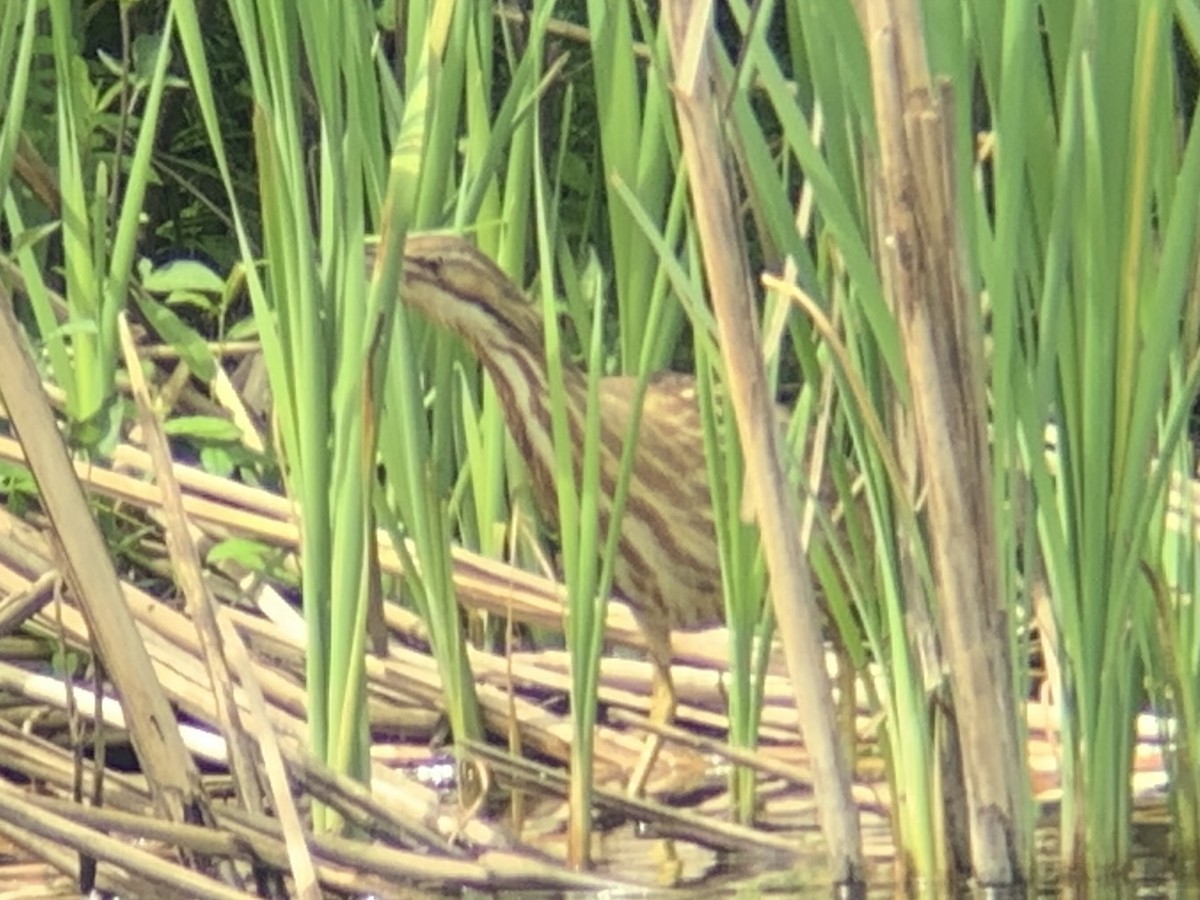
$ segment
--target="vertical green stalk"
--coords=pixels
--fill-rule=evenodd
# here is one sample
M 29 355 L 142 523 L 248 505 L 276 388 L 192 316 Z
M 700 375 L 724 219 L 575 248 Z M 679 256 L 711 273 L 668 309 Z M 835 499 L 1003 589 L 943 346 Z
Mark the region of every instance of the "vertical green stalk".
M 267 258 L 266 283 L 260 282 L 225 166 L 195 9 L 183 2 L 181 34 L 214 149 L 225 177 L 248 266 L 249 285 L 280 421 L 289 490 L 302 511 L 302 575 L 308 636 L 309 739 L 315 753 L 330 764 L 363 780 L 368 776 L 368 738 L 363 661 L 370 565 L 371 493 L 373 489 L 375 410 L 363 403 L 373 354 L 378 350 L 376 325 L 385 296 L 394 296 L 394 287 L 377 283 L 369 299 L 363 271 L 363 225 L 369 211 L 378 214 L 383 198 L 367 189 L 381 189 L 387 174 L 387 146 L 378 124 L 381 92 L 377 79 L 387 75 L 365 51 L 375 33 L 368 9 L 325 2 L 293 6 L 233 0 L 231 9 L 246 58 L 252 90 L 264 244 Z M 310 144 L 299 97 L 310 90 L 319 124 L 315 146 Z M 313 812 L 318 827 L 337 827 L 337 821 L 320 808 Z M 404 212 L 392 209 L 402 238 Z
M 632 4 L 588 0 L 587 17 L 592 56 L 600 152 L 597 168 L 603 172 L 606 192 L 617 179 L 631 187 L 660 230 L 672 169 L 679 152 L 672 144 L 674 131 L 669 119 L 671 106 L 663 68 L 654 62 L 639 72 L 634 45 Z M 645 358 L 651 372 L 666 365 L 678 334 L 679 310 L 667 309 L 654 349 L 643 353 L 643 337 L 648 331 L 650 302 L 666 288 L 658 277 L 658 261 L 648 245 L 641 241 L 627 208 L 610 195 L 606 206 L 613 261 L 613 280 L 619 319 L 619 363 L 626 372 Z M 655 60 L 657 37 L 651 33 L 643 35 Z
M 121 410 L 114 403 L 117 314 L 123 308 L 132 270 L 139 222 L 151 172 L 150 161 L 166 80 L 174 22 L 173 6 L 167 9 L 143 106 L 135 112 L 141 120 L 132 157 L 118 164 L 93 152 L 95 118 L 102 110 L 91 108 L 98 98 L 78 50 L 77 18 L 65 0 L 50 3 L 51 40 L 57 85 L 55 117 L 62 227 L 63 257 L 70 327 L 66 329 L 73 358 L 67 365 L 65 354 L 54 351 L 58 380 L 67 392 L 68 412 L 77 431 L 75 437 L 83 443 L 104 450 L 116 439 Z M 110 209 L 110 185 L 115 177 L 120 183 L 119 203 Z M 54 344 L 62 346 L 63 332 L 52 332 Z M 109 220 L 115 221 L 115 232 L 109 235 Z M 48 324 L 50 318 L 44 312 L 38 319 Z
M 910 608 L 929 602 L 931 581 L 920 532 L 880 423 L 892 392 L 903 398 L 906 390 L 896 327 L 886 303 L 871 252 L 862 146 L 874 141 L 868 63 L 859 24 L 851 6 L 806 2 L 788 6 L 794 83 L 784 78 L 778 57 L 753 33 L 743 51 L 746 84 L 754 83 L 776 119 L 787 154 L 779 159 L 756 122 L 749 92 L 730 98 L 731 115 L 746 163 L 743 171 L 772 269 L 779 269 L 784 253 L 797 265 L 799 283 L 826 319 L 819 336 L 844 343 L 833 369 L 842 400 L 840 406 L 862 477 L 861 492 L 853 500 L 846 468 L 835 443 L 826 462 L 846 506 L 846 545 L 832 539 L 813 563 L 846 649 L 859 662 L 869 653 L 880 669 L 869 692 L 881 706 L 884 750 L 894 798 L 894 837 L 909 876 L 934 882 L 946 872 L 945 840 L 940 828 L 934 727 L 936 706 L 909 629 Z M 805 376 L 817 383 L 813 326 L 805 318 L 793 327 Z M 810 241 L 798 226 L 804 223 L 800 210 L 783 202 L 800 186 L 812 195 L 816 236 Z M 814 129 L 816 99 L 827 123 L 823 132 Z M 801 434 L 792 445 L 805 466 L 808 462 Z M 870 524 L 864 529 L 857 520 L 864 509 Z M 802 167 L 802 182 L 792 164 Z
M 26 100 L 31 70 L 32 50 L 37 32 L 36 23 L 37 2 L 26 0 L 23 19 L 21 5 L 15 2 L 6 4 L 0 15 L 0 80 L 11 87 L 0 100 L 0 209 L 7 203 L 12 170 L 26 110 Z
M 578 868 L 587 865 L 590 855 L 592 775 L 600 651 L 602 645 L 608 592 L 598 568 L 601 536 L 598 527 L 600 442 L 601 438 L 599 396 L 604 309 L 599 292 L 593 298 L 593 316 L 581 447 L 576 448 L 569 424 L 569 405 L 575 402 L 566 385 L 561 361 L 563 354 L 552 278 L 543 276 L 541 286 L 549 397 L 562 560 L 567 593 L 566 640 L 570 661 L 570 692 L 572 739 L 569 794 L 568 863 Z M 539 152 L 535 169 L 535 208 L 539 241 L 539 257 L 543 274 L 553 271 L 546 215 L 548 200 Z M 614 533 L 619 527 L 619 518 L 614 515 L 608 526 Z
M 769 604 L 764 604 L 766 577 L 756 525 L 742 519 L 743 463 L 737 433 L 729 424 L 731 415 L 715 394 L 711 370 L 720 364 L 720 354 L 709 355 L 710 342 L 696 339 L 698 403 L 704 430 L 705 453 L 708 466 L 728 628 L 730 656 L 728 689 L 729 743 L 736 748 L 752 749 L 756 746 L 762 705 L 763 659 L 754 647 L 769 646 L 773 622 Z M 736 820 L 748 824 L 753 820 L 755 805 L 755 770 L 738 765 L 731 774 L 732 803 Z
M 1173 717 L 1164 746 L 1168 747 L 1167 770 L 1172 789 L 1168 799 L 1175 825 L 1172 834 L 1173 853 L 1181 860 L 1190 861 L 1200 860 L 1200 728 L 1200 696 L 1200 625 L 1195 614 L 1193 600 L 1200 577 L 1200 560 L 1194 536 L 1199 523 L 1190 502 L 1183 498 L 1163 545 L 1164 580 L 1156 586 L 1156 634 L 1147 637 L 1146 645 L 1162 647 L 1162 654 L 1146 653 L 1157 707 L 1170 711 Z M 1171 482 L 1185 487 L 1183 497 L 1189 496 L 1191 475 L 1195 470 L 1195 456 L 1186 442 L 1181 442 L 1173 458 Z M 1185 390 L 1188 385 L 1176 376 L 1172 390 Z
M 381 391 L 387 410 L 381 425 L 381 454 L 391 487 L 381 506 L 395 545 L 404 560 L 405 582 L 429 631 L 431 647 L 443 682 L 444 700 L 456 746 L 483 737 L 483 727 L 460 619 L 449 554 L 450 524 L 446 496 L 447 474 L 434 463 L 438 456 L 432 449 L 449 438 L 449 403 L 441 403 L 444 415 L 431 417 L 424 404 L 424 377 L 417 352 L 416 319 L 400 306 L 394 312 L 391 362 Z M 394 180 L 407 186 L 405 199 L 413 202 L 424 177 L 417 175 L 434 162 L 433 144 L 426 140 L 428 129 L 449 126 L 432 115 L 431 106 L 443 86 L 433 73 L 421 65 L 409 71 L 409 93 L 392 163 Z M 404 236 L 390 229 L 380 250 L 385 269 L 378 276 L 385 286 L 400 274 Z M 435 370 L 432 383 L 438 398 L 453 396 L 448 369 Z M 404 200 L 389 197 L 388 207 L 394 214 L 404 208 Z M 417 559 L 411 559 L 405 549 L 405 537 L 412 537 Z M 393 304 L 397 295 L 388 295 Z
M 541 280 L 553 441 L 558 492 L 560 542 L 567 593 L 567 646 L 571 662 L 571 704 L 572 740 L 569 803 L 568 861 L 574 866 L 586 865 L 589 856 L 592 780 L 600 653 L 603 643 L 607 600 L 611 591 L 621 523 L 640 426 L 641 410 L 647 382 L 645 375 L 638 379 L 631 405 L 633 413 L 624 439 L 607 534 L 598 529 L 600 444 L 600 384 L 603 367 L 604 306 L 599 284 L 595 284 L 589 333 L 587 389 L 582 446 L 575 452 L 567 418 L 568 395 L 561 365 L 555 363 L 564 357 L 552 280 L 544 275 Z M 537 153 L 535 188 L 541 272 L 552 272 L 551 241 L 547 232 L 547 194 L 545 173 Z M 648 304 L 639 358 L 643 373 L 648 371 L 650 358 L 661 336 L 665 304 L 659 291 Z
M 1170 4 L 1151 2 L 1128 7 L 1077 5 L 1068 43 L 1056 34 L 1049 45 L 1062 51 L 1062 117 L 1044 278 L 1036 401 L 1052 411 L 1058 425 L 1057 482 L 1041 474 L 1040 423 L 1032 422 L 1027 433 L 1041 532 L 1062 640 L 1064 766 L 1063 853 L 1066 864 L 1094 875 L 1122 868 L 1128 860 L 1133 720 L 1144 699 L 1142 677 L 1146 660 L 1160 654 L 1155 595 L 1162 578 L 1145 561 L 1161 559 L 1163 488 L 1167 466 L 1160 466 L 1147 482 L 1152 453 L 1169 458 L 1194 395 L 1192 386 L 1162 401 L 1173 357 L 1178 367 L 1178 335 L 1160 324 L 1179 318 L 1195 249 L 1197 158 L 1192 134 L 1186 154 L 1179 155 L 1168 48 L 1171 29 Z

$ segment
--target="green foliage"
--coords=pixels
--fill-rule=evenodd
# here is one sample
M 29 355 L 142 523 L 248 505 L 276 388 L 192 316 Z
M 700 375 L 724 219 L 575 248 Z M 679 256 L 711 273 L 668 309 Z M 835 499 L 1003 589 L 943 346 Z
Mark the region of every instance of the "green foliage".
M 29 469 L 25 466 L 6 463 L 0 463 L 0 496 L 3 496 L 6 510 L 13 516 L 22 517 L 34 507 L 34 502 L 37 495 L 36 484 Z
M 253 572 L 265 572 L 277 560 L 278 551 L 271 547 L 260 542 L 237 538 L 231 538 L 216 543 L 208 552 L 206 560 L 211 566 L 228 560 L 236 563 Z

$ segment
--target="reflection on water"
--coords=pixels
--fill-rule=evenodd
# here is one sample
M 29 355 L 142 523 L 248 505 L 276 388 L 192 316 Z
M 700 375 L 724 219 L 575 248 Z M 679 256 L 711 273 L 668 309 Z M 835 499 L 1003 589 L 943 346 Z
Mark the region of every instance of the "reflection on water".
M 1133 836 L 1135 857 L 1129 878 L 1075 885 L 1062 883 L 1059 876 L 1057 825 L 1042 825 L 1036 836 L 1040 882 L 1029 890 L 988 892 L 965 888 L 958 893 L 964 897 L 1010 898 L 1061 897 L 1074 900 L 1152 898 L 1200 900 L 1200 880 L 1181 882 L 1174 877 L 1169 857 L 1170 824 L 1156 810 L 1142 808 Z M 687 861 L 705 873 L 671 891 L 618 887 L 602 892 L 569 894 L 577 900 L 615 900 L 664 896 L 759 898 L 764 897 L 814 898 L 837 897 L 837 893 L 822 885 L 824 860 L 813 854 L 810 866 L 793 866 L 782 860 L 746 853 L 717 854 L 682 845 L 681 852 L 703 854 Z M 644 878 L 661 860 L 655 856 L 658 840 L 639 838 L 629 828 L 607 834 L 603 846 L 606 858 L 604 866 L 616 879 Z M 890 861 L 876 857 L 871 875 L 873 884 L 865 896 L 871 900 L 916 897 L 944 897 L 945 892 L 900 889 L 890 882 Z

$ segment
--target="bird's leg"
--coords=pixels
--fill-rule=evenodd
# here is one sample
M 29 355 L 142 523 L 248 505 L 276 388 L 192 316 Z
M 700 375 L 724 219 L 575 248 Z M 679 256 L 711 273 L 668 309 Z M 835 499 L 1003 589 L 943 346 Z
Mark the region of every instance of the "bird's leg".
M 652 725 L 666 725 L 673 721 L 676 709 L 676 697 L 670 669 L 671 652 L 669 637 L 663 646 L 654 646 L 663 642 L 651 640 L 650 659 L 652 666 L 652 679 L 650 705 L 648 719 Z M 656 731 L 651 731 L 628 783 L 627 792 L 630 797 L 642 797 L 651 772 L 660 752 L 663 741 L 662 736 Z

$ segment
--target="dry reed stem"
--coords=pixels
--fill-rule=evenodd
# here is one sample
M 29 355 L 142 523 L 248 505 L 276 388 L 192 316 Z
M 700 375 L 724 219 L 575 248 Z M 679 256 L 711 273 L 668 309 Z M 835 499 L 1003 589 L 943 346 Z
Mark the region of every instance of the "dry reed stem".
M 186 617 L 139 591 L 127 587 L 128 597 L 163 685 L 179 707 L 205 721 L 213 721 L 214 713 L 193 629 Z M 440 688 L 428 656 L 397 645 L 387 660 L 371 663 L 372 695 L 401 688 L 432 705 L 440 697 Z M 295 769 L 303 730 L 298 715 L 285 712 L 289 707 L 299 714 L 304 700 L 298 682 L 289 677 L 286 660 L 281 668 L 273 658 L 256 671 L 272 704 L 271 719 L 290 742 L 289 763 Z M 246 610 L 228 610 L 252 648 L 268 644 L 299 661 L 295 622 L 278 629 Z M 0 685 L 53 702 L 53 691 L 63 692 L 61 682 L 0 664 Z M 386 807 L 401 796 L 411 796 L 413 784 L 382 767 L 376 767 L 376 782 Z M 615 775 L 638 752 L 641 743 L 628 735 L 602 728 L 602 745 L 625 746 L 611 765 Z M 61 615 L 65 635 L 71 645 L 86 647 L 86 627 L 77 611 L 67 605 Z M 198 743 L 206 737 L 192 728 L 185 733 L 196 754 L 217 762 L 223 761 L 223 747 L 209 736 L 205 744 Z M 463 829 L 465 837 L 480 845 L 502 845 L 502 840 L 487 833 L 480 822 L 470 822 Z M 529 717 L 536 714 L 562 725 L 561 717 L 551 717 L 535 705 L 529 705 L 523 724 L 539 725 Z M 44 629 L 53 626 L 53 618 L 44 612 L 36 619 Z M 488 658 L 493 671 L 499 672 L 504 661 L 479 653 L 480 658 Z M 119 712 L 114 703 L 109 715 L 114 725 L 122 724 Z M 722 846 L 726 838 L 718 831 L 708 839 L 717 846 Z M 435 803 L 424 814 L 436 818 L 440 812 Z M 80 692 L 80 708 L 89 707 L 87 695 Z M 740 837 L 741 841 L 753 840 L 751 831 Z M 239 691 L 235 695 L 240 705 L 245 702 Z
M 273 723 L 285 734 L 286 762 L 306 793 L 341 807 L 350 821 L 370 823 L 387 842 L 422 846 L 455 861 L 439 830 L 458 827 L 430 790 L 386 766 L 376 765 L 376 795 L 355 795 L 356 786 L 334 780 L 314 766 L 303 750 L 304 694 L 300 679 L 303 632 L 295 609 L 277 599 L 259 601 L 271 618 L 253 610 L 224 607 L 249 646 Z M 187 516 L 210 536 L 235 535 L 271 540 L 288 552 L 295 548 L 295 528 L 287 501 L 175 463 Z M 207 723 L 215 718 L 192 622 L 159 600 L 125 585 L 125 593 L 167 693 L 180 708 Z M 562 719 L 545 710 L 539 700 L 558 691 L 563 675 L 562 653 L 518 653 L 511 661 L 475 650 L 472 661 L 493 700 L 492 726 L 507 725 L 506 672 L 512 667 L 518 712 L 530 746 L 564 757 Z M 35 610 L 39 630 L 56 631 L 56 617 L 44 606 L 53 598 L 58 580 L 45 556 L 44 535 L 3 513 L 0 528 L 0 634 L 13 631 Z M 466 552 L 456 552 L 456 581 L 468 606 L 503 611 L 542 624 L 560 624 L 559 590 L 551 581 Z M 440 685 L 428 656 L 394 640 L 390 656 L 371 668 L 371 702 L 374 713 L 390 712 L 402 727 L 429 728 L 440 699 Z M 677 655 L 699 665 L 676 667 L 684 720 L 705 727 L 722 727 L 719 671 L 726 665 L 713 633 L 677 635 Z M 74 763 L 70 754 L 19 731 L 0 718 L 0 752 L 13 770 L 24 772 L 60 795 L 71 790 Z M 145 452 L 122 446 L 115 457 L 130 475 L 98 466 L 77 467 L 90 483 L 149 515 L 158 515 L 157 494 L 141 480 L 149 465 Z M 605 702 L 628 709 L 642 709 L 649 668 L 642 662 L 606 659 L 602 693 Z M 0 663 L 0 688 L 58 708 L 64 706 L 62 680 Z M 763 789 L 777 802 L 805 765 L 798 747 L 785 745 L 755 758 L 767 778 Z M 349 873 L 383 879 L 402 870 L 399 857 L 384 863 L 336 863 L 317 854 L 318 877 L 326 888 L 344 887 Z M 796 726 L 786 683 L 769 677 L 764 737 L 782 737 Z M 144 779 L 110 771 L 105 774 L 107 802 L 132 813 L 148 811 Z M 1200 483 L 1172 484 L 1170 520 L 1196 533 L 1200 514 Z M 455 870 L 473 884 L 494 886 L 527 857 L 511 854 L 488 866 Z M 51 853 L 48 842 L 8 825 L 0 831 L 71 873 L 78 859 L 73 853 Z M 640 743 L 620 731 L 601 726 L 600 743 L 613 769 L 624 764 Z M 185 728 L 189 749 L 198 757 L 225 764 L 224 747 L 203 729 Z M 422 634 L 418 619 L 390 603 L 387 622 L 394 635 L 410 638 Z M 506 840 L 477 820 L 463 825 L 463 837 L 479 847 L 504 846 Z M 87 652 L 88 634 L 80 614 L 68 604 L 62 612 L 70 644 Z M 887 798 L 876 772 L 875 780 L 855 786 L 855 797 L 865 814 Z M 641 640 L 625 608 L 613 606 L 610 619 L 625 643 L 637 646 Z M 1161 758 L 1160 722 L 1144 722 L 1139 730 L 1147 759 Z M 127 891 L 145 883 L 131 875 L 102 867 L 100 885 Z M 1030 704 L 1028 716 L 1035 735 L 1054 729 L 1040 704 Z M 0 438 L 0 457 L 21 461 L 20 448 L 9 438 Z M 871 739 L 875 723 L 860 715 L 860 739 Z M 220 827 L 234 829 L 228 810 L 217 809 Z M 117 727 L 124 722 L 111 700 L 107 720 Z M 262 856 L 285 860 L 282 842 Z M 542 874 L 548 879 L 568 877 L 549 864 Z M 91 709 L 86 693 L 77 691 L 82 711 Z M 702 838 L 720 847 L 722 836 L 704 833 Z M 788 754 L 783 765 L 771 761 L 781 752 Z M 691 741 L 706 753 L 716 748 Z M 1046 453 L 1055 453 L 1051 432 Z M 258 830 L 276 827 L 263 820 Z

